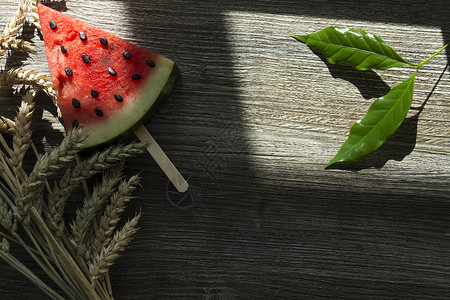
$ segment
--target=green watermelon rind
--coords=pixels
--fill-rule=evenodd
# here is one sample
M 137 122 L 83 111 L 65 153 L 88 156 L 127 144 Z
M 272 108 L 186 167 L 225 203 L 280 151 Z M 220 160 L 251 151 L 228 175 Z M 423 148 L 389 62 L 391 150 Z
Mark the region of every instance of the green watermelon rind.
M 164 85 L 159 84 L 161 87 L 158 95 L 154 97 L 154 101 L 146 101 L 148 106 L 140 119 L 134 124 L 130 126 L 127 122 L 122 122 L 116 116 L 108 121 L 101 124 L 96 124 L 91 126 L 87 125 L 82 127 L 87 131 L 88 136 L 84 143 L 84 147 L 83 152 L 89 152 L 93 150 L 106 145 L 112 142 L 131 139 L 134 135 L 134 130 L 140 126 L 149 122 L 156 114 L 162 105 L 170 95 L 174 87 L 176 82 L 180 76 L 180 70 L 176 63 L 168 59 L 165 59 L 168 66 L 166 67 L 168 75 L 164 77 L 160 76 L 152 77 L 147 81 L 152 81 L 152 78 L 156 78 L 159 83 L 163 83 Z M 155 95 L 155 82 L 147 82 L 146 87 L 139 97 L 152 97 L 149 94 Z M 109 138 L 102 137 L 92 138 L 88 135 L 90 130 L 95 130 L 109 133 Z M 128 110 L 124 110 L 122 119 L 126 119 Z M 136 103 L 143 103 L 140 101 L 133 101 Z M 106 130 L 101 127 L 110 128 Z
M 61 111 L 61 122 L 65 126 L 66 132 L 72 130 L 72 126 L 82 126 L 88 136 L 84 143 L 84 149 L 92 149 L 123 138 L 129 138 L 135 129 L 142 124 L 148 123 L 171 92 L 180 73 L 178 68 L 174 61 L 143 48 L 132 44 L 110 33 L 37 3 L 49 67 L 57 98 L 57 103 Z M 143 75 L 141 80 L 135 81 L 124 61 L 120 62 L 122 55 L 114 56 L 118 60 L 114 68 L 121 76 L 118 84 L 108 82 L 109 76 L 105 77 L 103 71 L 110 64 L 111 56 L 102 61 L 103 54 L 93 51 L 93 42 L 101 37 L 107 39 L 108 49 L 110 53 L 117 47 L 130 50 L 138 61 L 148 59 L 157 65 L 152 65 L 147 62 L 151 70 L 140 68 L 139 74 Z M 70 65 L 65 58 L 62 45 L 66 46 L 78 36 L 82 29 L 89 34 L 88 42 L 74 45 L 71 53 L 77 53 L 79 46 L 85 52 L 99 58 L 97 67 L 83 68 L 88 63 L 83 59 L 84 63 L 71 57 Z M 93 101 L 90 97 L 97 98 L 91 93 L 95 89 L 103 96 Z M 110 93 L 117 93 L 123 98 L 116 102 Z M 75 80 L 67 72 L 67 68 L 73 68 Z M 73 103 L 74 99 L 82 102 L 82 108 Z M 105 84 L 101 84 L 103 79 L 107 80 Z M 119 50 L 123 56 L 128 59 L 123 52 Z M 96 49 L 104 49 L 96 45 Z M 52 21 L 56 27 L 52 28 Z M 94 110 L 93 106 L 100 106 Z M 88 84 L 93 86 L 85 88 Z

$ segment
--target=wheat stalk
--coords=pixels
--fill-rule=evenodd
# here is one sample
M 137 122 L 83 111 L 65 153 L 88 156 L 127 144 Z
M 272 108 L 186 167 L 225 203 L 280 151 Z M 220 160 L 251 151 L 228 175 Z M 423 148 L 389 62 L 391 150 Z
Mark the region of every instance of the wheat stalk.
M 13 214 L 12 212 L 2 198 L 1 196 L 0 198 L 0 223 L 3 227 L 9 231 L 11 231 L 13 228 Z
M 15 123 L 11 119 L 1 116 L 0 117 L 0 133 L 14 134 L 14 129 Z
M 34 90 L 31 90 L 24 96 L 15 121 L 13 140 L 13 149 L 11 154 L 12 169 L 16 176 L 19 176 L 24 173 L 22 166 L 23 160 L 26 153 L 31 143 L 31 119 L 33 112 L 34 104 L 33 100 L 36 94 Z
M 22 184 L 22 188 L 16 199 L 16 205 L 19 212 L 18 221 L 23 221 L 24 226 L 27 227 L 30 221 L 29 210 L 33 204 L 38 208 L 40 207 L 40 202 L 35 200 L 41 198 L 46 178 L 60 168 L 66 163 L 73 159 L 75 153 L 76 153 L 82 149 L 82 142 L 85 140 L 86 136 L 81 128 L 72 131 L 64 138 L 60 146 L 40 157 L 37 161 L 33 170 L 26 181 Z
M 36 88 L 36 89 L 43 90 L 47 95 L 51 97 L 53 102 L 57 108 L 58 115 L 60 118 L 61 114 L 57 102 L 56 98 L 56 94 L 50 77 L 37 71 L 30 69 L 17 68 L 15 69 L 11 69 L 5 72 L 0 73 L 0 88 L 7 88 L 15 84 L 22 84 L 29 85 Z
M 2 242 L 0 244 L 0 251 L 4 252 L 5 253 L 9 253 L 10 251 L 10 246 L 8 240 L 6 238 L 2 238 Z
M 82 129 L 83 128 L 76 128 L 67 134 L 67 136 L 63 140 L 60 145 L 51 151 L 46 153 L 39 158 L 33 170 L 30 175 L 29 180 L 29 184 L 32 186 L 38 185 L 43 183 L 43 180 L 66 163 L 73 159 L 75 154 L 79 152 L 83 147 L 83 142 L 86 138 L 86 135 Z
M 41 2 L 38 0 L 31 2 L 31 15 L 33 19 L 33 20 L 32 24 L 37 28 L 39 32 L 42 32 L 40 23 L 39 18 L 37 6 L 37 3 Z
M 50 224 L 51 228 L 58 237 L 63 230 L 64 226 L 62 216 L 66 201 L 74 189 L 79 185 L 81 181 L 87 179 L 124 161 L 128 158 L 144 153 L 146 145 L 138 142 L 125 145 L 117 145 L 109 147 L 100 152 L 96 152 L 90 157 L 78 163 L 72 171 L 67 170 L 60 182 L 59 187 L 55 187 L 49 197 L 48 205 L 50 213 L 49 218 L 51 220 Z
M 17 13 L 13 16 L 5 27 L 3 33 L 0 37 L 0 56 L 4 54 L 8 50 L 15 50 L 29 52 L 35 52 L 35 50 L 31 43 L 24 41 L 20 39 L 16 39 L 17 34 L 23 27 L 26 18 L 26 14 L 28 9 L 28 0 L 20 0 Z
M 0 151 L 0 166 L 1 172 L 0 176 L 4 179 L 8 186 L 13 192 L 16 196 L 17 195 L 19 190 L 20 190 L 20 183 L 17 179 L 16 181 L 16 177 L 14 174 L 11 169 L 11 163 L 12 165 L 10 158 L 2 151 Z M 0 135 L 0 142 L 8 153 L 11 154 L 12 151 L 6 143 L 6 142 L 1 134 Z
M 11 69 L 6 72 L 2 72 L 0 75 L 0 88 L 6 88 L 11 86 L 15 84 L 23 84 L 32 86 L 40 90 L 42 90 L 53 99 L 55 106 L 56 104 L 56 95 L 50 78 L 46 75 L 36 71 L 32 69 L 28 70 L 21 68 Z
M 120 254 L 130 242 L 139 228 L 136 227 L 141 214 L 137 214 L 134 218 L 127 222 L 120 230 L 115 233 L 113 238 L 107 246 L 102 248 L 102 249 L 98 255 L 94 257 L 93 262 L 89 265 L 89 269 L 92 277 L 92 281 L 96 280 L 100 277 L 108 272 L 110 267 L 113 265 L 114 261 L 118 258 Z
M 3 37 L 6 38 L 17 35 L 18 31 L 22 29 L 23 27 L 24 22 L 26 18 L 26 14 L 28 9 L 28 1 L 23 0 L 19 0 L 19 2 L 18 9 L 16 13 L 10 20 L 5 28 L 3 32 Z
M 85 160 L 80 162 L 74 169 L 72 173 L 74 178 L 78 177 L 83 178 L 89 178 L 98 173 L 110 168 L 115 165 L 129 158 L 145 152 L 146 144 L 139 142 L 136 142 L 125 145 L 121 144 L 107 147 L 107 148 L 100 152 L 95 152 L 92 156 Z
M 125 209 L 128 202 L 133 199 L 131 196 L 132 191 L 135 189 L 139 182 L 139 176 L 136 175 L 131 177 L 128 181 L 122 181 L 119 185 L 116 193 L 111 196 L 110 201 L 106 207 L 103 214 L 100 219 L 99 226 L 95 234 L 91 248 L 91 252 L 94 256 L 95 253 L 100 253 L 102 248 L 107 246 L 110 242 L 113 233 L 120 220 L 122 214 Z
M 80 288 L 80 292 L 86 295 L 87 299 L 101 300 L 100 296 L 96 293 L 93 286 L 89 284 L 88 280 L 74 260 L 73 257 L 66 252 L 54 237 L 44 221 L 38 211 L 35 207 L 30 207 L 30 214 L 36 224 L 37 227 L 43 236 L 44 236 L 53 252 L 58 258 L 58 261 L 76 285 Z
M 113 191 L 120 179 L 120 174 L 109 172 L 110 176 L 104 175 L 101 184 L 94 187 L 93 193 L 90 198 L 85 200 L 84 205 L 81 209 L 77 211 L 75 220 L 71 226 L 72 234 L 72 242 L 79 256 L 84 256 L 84 259 L 88 260 L 90 252 L 87 250 L 89 249 L 88 242 L 90 237 L 89 234 L 89 229 L 92 225 L 94 220 L 98 215 L 100 211 L 104 206 L 105 202 Z
M 6 74 L 7 79 L 6 82 L 10 82 L 13 84 L 25 84 L 30 85 L 43 90 L 47 94 L 53 99 L 55 105 L 57 105 L 56 100 L 56 96 L 54 88 L 53 90 L 53 85 L 50 77 L 46 75 L 36 71 L 32 69 L 30 70 L 26 70 L 21 68 L 9 70 Z M 0 84 L 1 82 L 1 76 L 0 78 Z
M 38 90 L 42 90 L 48 94 L 57 106 L 56 95 L 50 77 L 36 71 L 19 68 L 0 72 L 0 89 L 22 84 L 32 87 L 22 99 L 16 118 L 12 119 L 0 116 L 0 144 L 5 152 L 0 150 L 0 175 L 8 187 L 0 183 L 0 225 L 10 232 L 15 239 L 10 240 L 22 245 L 45 272 L 66 294 L 69 299 L 113 299 L 111 289 L 106 275 L 111 265 L 129 243 L 137 230 L 137 224 L 140 214 L 128 222 L 118 232 L 114 232 L 127 203 L 132 199 L 131 194 L 138 183 L 139 176 L 134 176 L 127 181 L 121 181 L 123 162 L 128 158 L 145 152 L 146 145 L 142 143 L 111 146 L 76 165 L 73 170 L 68 169 L 59 183 L 53 190 L 49 188 L 47 205 L 42 201 L 44 190 L 48 177 L 72 160 L 75 154 L 82 149 L 82 144 L 86 136 L 81 129 L 76 129 L 69 133 L 59 146 L 39 157 L 32 171 L 28 176 L 23 169 L 24 158 L 30 146 L 34 147 L 31 140 L 31 122 L 34 106 L 33 100 Z M 33 44 L 18 37 L 29 13 L 36 28 L 41 29 L 37 7 L 38 0 L 19 0 L 17 13 L 10 19 L 0 37 L 0 56 L 7 51 L 37 52 Z M 91 196 L 86 198 L 84 206 L 78 211 L 72 227 L 73 236 L 69 239 L 63 216 L 66 201 L 73 190 L 84 180 L 104 170 L 102 182 L 95 187 Z M 17 259 L 9 253 L 9 242 L 4 238 L 0 243 L 0 256 L 29 279 L 53 299 L 64 299 L 60 295 L 42 281 Z M 30 248 L 19 235 L 18 224 L 21 224 L 34 248 Z M 12 146 L 10 147 L 3 137 L 3 133 L 12 134 Z M 97 230 L 97 221 L 100 221 L 100 230 Z M 106 210 L 100 218 L 102 208 Z M 101 276 L 104 281 L 97 281 Z M 74 243 L 78 256 L 73 248 Z M 31 13 L 27 11 L 31 6 Z
M 67 200 L 74 189 L 78 186 L 81 179 L 79 178 L 74 179 L 71 175 L 72 173 L 69 167 L 60 181 L 59 187 L 55 182 L 55 186 L 51 192 L 48 197 L 48 213 L 49 227 L 54 233 L 57 238 L 61 237 L 65 229 L 63 215 L 66 203 Z
M 0 40 L 0 56 L 4 53 L 9 50 L 24 52 L 36 53 L 36 50 L 33 44 L 27 41 L 20 39 L 12 37 L 1 37 Z
M 108 148 L 103 154 L 98 157 L 98 164 L 94 167 L 101 167 L 104 165 L 113 165 L 125 160 L 136 155 L 144 153 L 146 148 L 146 144 L 139 142 L 123 145 L 119 145 Z

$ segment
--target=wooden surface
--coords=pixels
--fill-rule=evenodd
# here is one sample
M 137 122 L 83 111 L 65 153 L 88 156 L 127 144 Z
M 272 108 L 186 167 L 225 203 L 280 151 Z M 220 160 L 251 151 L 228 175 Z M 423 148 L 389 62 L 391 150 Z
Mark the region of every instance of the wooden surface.
M 268 1 L 197 1 L 189 0 L 167 1 L 96 1 L 78 0 L 56 5 L 66 13 L 156 51 L 176 61 L 182 71 L 182 78 L 171 97 L 154 120 L 147 127 L 178 168 L 189 180 L 192 189 L 185 195 L 176 194 L 151 158 L 143 156 L 130 161 L 127 168 L 130 175 L 142 170 L 142 187 L 127 213 L 131 217 L 136 210 L 142 209 L 141 230 L 131 246 L 113 267 L 111 274 L 115 299 L 448 299 L 450 292 L 450 90 L 449 51 L 438 56 L 421 70 L 417 78 L 413 109 L 398 133 L 373 155 L 349 166 L 328 170 L 323 169 L 345 140 L 351 124 L 363 116 L 375 97 L 381 96 L 412 73 L 409 68 L 363 73 L 327 65 L 304 45 L 293 40 L 289 35 L 310 33 L 330 25 L 345 25 L 377 34 L 394 47 L 405 59 L 420 63 L 450 40 L 450 7 L 447 0 L 373 1 L 290 0 Z M 0 299 L 43 299 L 44 295 L 4 263 L 0 262 Z M 0 61 L 2 70 L 24 62 L 27 66 L 48 73 L 42 42 L 29 27 L 25 32 L 39 50 L 38 55 L 15 54 Z M 33 137 L 42 150 L 41 139 L 56 145 L 62 136 L 48 121 L 36 118 Z M 2 27 L 17 8 L 14 0 L 0 0 Z M 2 114 L 14 112 L 17 99 L 2 91 L 0 106 Z M 41 94 L 37 111 L 54 110 L 48 99 Z M 417 110 L 425 100 L 426 104 L 422 111 Z

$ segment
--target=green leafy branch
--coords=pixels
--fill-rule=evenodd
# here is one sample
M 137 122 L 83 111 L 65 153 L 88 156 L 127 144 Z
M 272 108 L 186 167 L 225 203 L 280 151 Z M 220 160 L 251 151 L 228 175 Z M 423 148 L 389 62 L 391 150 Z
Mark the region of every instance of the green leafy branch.
M 331 26 L 317 32 L 306 35 L 292 35 L 296 39 L 304 43 L 316 53 L 323 55 L 329 63 L 334 64 L 351 66 L 361 71 L 365 71 L 373 69 L 386 69 L 394 67 L 408 66 L 416 68 L 412 76 L 390 90 L 388 94 L 375 100 L 364 117 L 356 122 L 352 127 L 348 137 L 338 152 L 325 168 L 339 162 L 351 161 L 374 151 L 380 147 L 390 136 L 394 134 L 406 117 L 412 103 L 414 91 L 415 78 L 420 68 L 446 48 L 448 44 L 419 64 L 410 63 L 404 59 L 391 47 L 379 37 L 363 30 L 356 30 L 345 27 Z

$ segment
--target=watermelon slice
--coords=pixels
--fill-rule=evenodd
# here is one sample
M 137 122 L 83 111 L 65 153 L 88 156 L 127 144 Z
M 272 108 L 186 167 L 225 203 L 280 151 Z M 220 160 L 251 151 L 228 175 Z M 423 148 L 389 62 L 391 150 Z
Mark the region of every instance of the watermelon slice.
M 98 146 L 122 137 L 150 119 L 170 93 L 179 74 L 178 68 L 173 61 L 142 47 L 137 46 L 125 40 L 105 31 L 63 14 L 39 3 L 38 10 L 49 68 L 61 115 L 62 122 L 67 132 L 78 126 L 82 126 L 88 132 L 88 137 L 84 144 L 86 148 Z
M 75 127 L 82 126 L 89 133 L 84 145 L 87 148 L 99 146 L 125 136 L 134 131 L 140 139 L 149 143 L 147 149 L 179 192 L 185 192 L 188 188 L 188 184 L 142 124 L 150 120 L 162 103 L 169 95 L 179 74 L 179 69 L 173 61 L 151 51 L 133 44 L 112 34 L 61 13 L 39 3 L 37 5 L 49 68 L 63 124 L 68 132 Z

